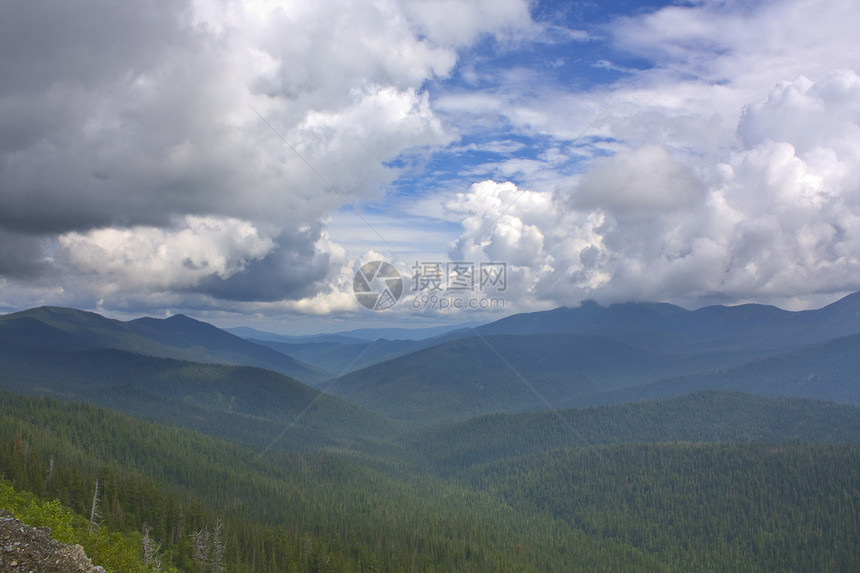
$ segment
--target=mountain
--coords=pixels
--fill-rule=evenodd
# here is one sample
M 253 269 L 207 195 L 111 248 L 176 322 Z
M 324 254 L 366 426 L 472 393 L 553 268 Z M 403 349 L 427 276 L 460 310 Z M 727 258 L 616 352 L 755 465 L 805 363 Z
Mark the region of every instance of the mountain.
M 623 389 L 612 390 L 572 401 L 567 405 L 607 404 L 680 395 L 706 389 L 717 389 L 738 391 L 769 396 L 797 396 L 860 406 L 860 381 L 857 374 L 860 369 L 860 335 L 852 335 L 785 353 L 763 358 L 732 368 L 724 368 Z
M 857 481 L 860 464 L 860 450 L 850 445 L 738 443 L 663 443 L 659 444 L 627 444 L 554 450 L 476 467 L 460 478 L 499 500 L 500 506 L 534 515 L 543 513 L 600 538 L 616 540 L 660 559 L 661 564 L 642 571 L 703 571 L 728 573 L 778 571 L 855 571 L 860 565 L 860 546 L 849 536 L 860 532 Z M 617 565 L 597 568 L 585 567 L 582 571 L 618 571 Z
M 2 344 L 0 348 L 0 389 L 17 393 L 52 396 L 68 401 L 85 401 L 119 411 L 134 414 L 259 446 L 298 449 L 318 448 L 323 444 L 338 444 L 342 447 L 361 446 L 355 438 L 360 435 L 373 441 L 394 430 L 392 423 L 278 373 L 260 368 L 197 363 L 142 355 L 114 349 L 58 350 Z
M 416 329 L 400 328 L 376 329 L 360 329 L 338 333 L 303 336 L 288 336 L 269 333 L 245 327 L 231 328 L 229 332 L 244 337 L 250 341 L 270 348 L 309 365 L 324 373 L 331 379 L 359 369 L 448 341 L 471 336 L 471 327 L 480 323 L 469 323 L 458 325 Z
M 378 339 L 370 342 L 356 339 L 349 343 L 327 341 L 296 343 L 289 343 L 251 338 L 250 341 L 270 348 L 312 366 L 318 370 L 327 374 L 330 379 L 364 367 L 404 355 L 428 345 L 426 341 Z
M 135 353 L 174 359 L 221 364 L 246 365 L 269 369 L 308 383 L 317 383 L 327 377 L 322 372 L 291 357 L 221 330 L 209 324 L 179 314 L 166 319 L 142 318 L 126 322 L 106 318 L 94 313 L 59 307 L 41 307 L 16 313 L 0 316 L 0 343 L 57 350 L 117 349 Z
M 424 342 L 435 345 L 348 373 L 326 385 L 326 390 L 373 411 L 418 425 L 458 420 L 489 413 L 560 408 L 666 397 L 714 388 L 770 395 L 795 395 L 854 404 L 860 400 L 860 390 L 851 384 L 857 353 L 850 340 L 822 348 L 823 343 L 850 332 L 860 333 L 860 294 L 854 294 L 816 311 L 791 312 L 765 305 L 713 306 L 693 311 L 663 303 L 631 303 L 602 306 L 588 301 L 579 307 L 516 315 L 467 331 L 457 331 Z M 814 383 L 800 381 L 796 374 L 819 376 Z
M 572 552 L 587 571 L 605 567 L 624 572 L 655 570 L 656 558 L 608 538 L 591 537 L 544 514 L 518 513 L 499 507 L 497 500 L 479 491 L 401 466 L 391 475 L 337 453 L 263 451 L 84 404 L 68 404 L 46 399 L 0 395 L 0 471 L 18 487 L 32 489 L 90 516 L 95 481 L 102 485 L 101 520 L 113 530 L 148 530 L 163 550 L 165 570 L 195 572 L 215 569 L 198 556 L 200 537 L 224 548 L 230 571 L 282 572 L 287 571 L 471 571 L 475 573 L 533 573 L 566 570 Z M 123 566 L 116 571 L 144 571 Z M 6 500 L 4 488 L 0 487 L 0 500 Z
M 664 305 L 621 305 L 608 312 L 594 304 L 581 332 L 488 334 L 420 342 L 431 345 L 322 384 L 354 404 L 270 370 L 241 365 L 209 364 L 156 356 L 156 351 L 212 357 L 242 349 L 214 328 L 185 317 L 120 322 L 68 309 L 36 309 L 0 320 L 0 391 L 0 422 L 0 474 L 19 488 L 90 515 L 95 488 L 100 486 L 102 521 L 115 532 L 147 531 L 171 569 L 190 572 L 212 569 L 212 547 L 223 547 L 231 571 L 426 571 L 525 572 L 582 570 L 643 571 L 855 571 L 859 566 L 860 409 L 801 398 L 754 396 L 726 391 L 695 391 L 714 386 L 778 395 L 813 388 L 816 395 L 844 400 L 855 395 L 860 333 L 800 347 L 791 331 L 784 342 L 746 350 L 731 340 L 744 319 L 754 331 L 763 320 L 775 331 L 797 317 L 770 307 L 713 308 L 697 316 L 711 329 L 695 340 L 684 339 L 688 311 Z M 850 301 L 803 319 L 821 335 L 851 324 Z M 660 400 L 561 410 L 559 404 L 669 396 Z M 626 341 L 606 334 L 627 333 Z
M 310 384 L 318 383 L 326 376 L 313 367 L 261 345 L 248 341 L 219 329 L 212 325 L 181 315 L 176 315 L 166 319 L 142 318 L 127 322 L 128 326 L 138 335 L 154 340 L 173 349 L 182 349 L 181 355 L 171 356 L 167 354 L 163 356 L 209 363 L 246 365 L 269 369 Z
M 326 390 L 372 411 L 397 419 L 419 424 L 458 420 L 491 412 L 545 409 L 558 402 L 626 384 L 631 371 L 643 377 L 648 371 L 658 378 L 657 373 L 676 367 L 651 353 L 607 338 L 572 334 L 537 334 L 528 336 L 492 336 L 467 338 L 444 343 L 350 373 L 327 384 Z
M 641 347 L 664 351 L 724 352 L 742 349 L 768 351 L 799 347 L 851 334 L 860 333 L 860 293 L 853 293 L 821 309 L 793 312 L 766 305 L 711 306 L 692 311 L 664 303 L 620 303 L 603 307 L 589 300 L 574 308 L 564 307 L 547 311 L 514 315 L 475 329 L 481 335 L 500 334 L 573 333 L 601 335 Z
M 339 334 L 321 334 L 297 336 L 278 334 L 247 327 L 234 327 L 225 329 L 225 331 L 249 340 L 257 341 L 276 342 L 287 344 L 294 344 L 328 342 L 340 344 L 353 344 L 366 342 L 364 339 L 346 336 Z
M 0 317 L 0 389 L 21 393 L 53 396 L 70 401 L 84 401 L 256 445 L 311 449 L 327 444 L 367 450 L 380 436 L 392 430 L 393 423 L 305 385 L 281 372 L 294 370 L 323 377 L 294 359 L 263 346 L 255 344 L 183 315 L 163 319 L 143 318 L 124 322 L 73 309 L 44 307 Z
M 608 422 L 604 438 L 634 439 L 636 431 L 658 440 L 557 448 L 540 434 L 558 424 L 550 417 L 544 427 L 528 416 L 499 416 L 424 436 L 433 439 L 406 453 L 409 443 L 387 442 L 399 459 L 384 469 L 336 450 L 309 452 L 251 447 L 84 404 L 71 404 L 51 399 L 0 394 L 0 504 L 14 502 L 56 517 L 61 503 L 88 517 L 94 513 L 105 530 L 128 532 L 145 531 L 162 550 L 164 569 L 191 572 L 213 569 L 211 556 L 221 554 L 231 570 L 276 573 L 284 571 L 471 571 L 475 573 L 566 571 L 856 571 L 860 565 L 857 477 L 860 473 L 860 447 L 840 441 L 856 439 L 857 414 L 802 400 L 755 399 L 744 409 L 744 397 L 709 392 L 693 399 L 565 413 L 568 423 L 587 431 L 602 432 L 590 424 Z M 707 434 L 716 439 L 768 439 L 764 442 L 664 442 Z M 9 491 L 8 483 L 55 502 L 41 503 Z M 512 449 L 493 455 L 507 442 L 531 452 L 511 458 Z M 798 431 L 826 443 L 792 441 Z M 112 570 L 145 571 L 125 565 Z M 674 426 L 668 415 L 682 415 Z M 753 413 L 763 406 L 761 422 Z M 94 496 L 101 504 L 92 512 Z
M 348 344 L 358 342 L 371 342 L 379 339 L 398 340 L 410 340 L 414 341 L 437 337 L 452 331 L 476 327 L 483 323 L 475 322 L 453 325 L 445 325 L 433 327 L 417 328 L 399 328 L 395 327 L 381 328 L 365 328 L 326 334 L 302 335 L 298 336 L 277 334 L 258 330 L 247 327 L 237 327 L 225 329 L 231 333 L 249 339 L 273 341 L 294 344 L 326 342 L 344 343 Z
M 691 311 L 666 303 L 629 303 L 606 306 L 587 301 L 578 307 L 516 315 L 477 328 L 452 331 L 426 340 L 322 341 L 293 344 L 270 340 L 255 343 L 182 315 L 164 319 L 144 318 L 123 322 L 76 310 L 46 307 L 0 317 L 0 344 L 74 352 L 109 349 L 187 361 L 254 366 L 286 374 L 378 414 L 421 426 L 492 413 L 560 408 L 665 397 L 709 389 L 723 389 L 770 395 L 795 395 L 857 404 L 860 393 L 851 383 L 856 349 L 850 335 L 860 333 L 860 292 L 818 310 L 793 312 L 766 305 L 713 306 Z M 827 342 L 848 334 L 841 343 Z

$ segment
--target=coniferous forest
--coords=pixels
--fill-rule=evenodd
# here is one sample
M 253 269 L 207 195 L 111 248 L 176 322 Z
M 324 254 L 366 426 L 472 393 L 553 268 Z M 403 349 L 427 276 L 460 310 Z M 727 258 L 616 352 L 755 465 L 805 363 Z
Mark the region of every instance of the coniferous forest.
M 360 369 L 329 385 L 309 386 L 246 360 L 225 364 L 194 362 L 171 355 L 167 342 L 152 342 L 159 325 L 147 322 L 146 337 L 121 324 L 70 328 L 76 314 L 41 311 L 41 321 L 29 316 L 0 318 L 0 463 L 2 508 L 84 546 L 93 560 L 110 571 L 261 572 L 805 571 L 855 571 L 860 565 L 860 410 L 848 399 L 841 403 L 808 397 L 809 392 L 742 392 L 721 385 L 727 378 L 755 390 L 754 380 L 772 379 L 791 364 L 804 380 L 833 380 L 837 388 L 851 388 L 849 350 L 857 351 L 852 337 L 758 351 L 724 346 L 713 352 L 677 347 L 674 355 L 632 341 L 601 343 L 602 338 L 563 337 L 543 349 L 566 356 L 540 358 L 524 341 L 516 353 L 508 338 L 495 340 L 517 372 L 540 388 L 532 394 L 555 400 L 548 408 L 518 407 L 504 401 L 512 380 L 497 381 L 498 395 L 491 412 L 479 399 L 502 373 L 475 367 L 469 377 L 439 381 L 439 393 L 475 401 L 456 412 L 439 411 L 432 385 L 414 391 L 428 363 L 427 349 L 416 350 L 417 371 L 401 370 L 402 391 L 412 403 L 381 402 L 373 377 L 409 363 L 410 355 L 394 358 L 362 376 Z M 596 405 L 564 408 L 584 377 L 592 388 L 605 378 L 608 390 L 587 394 Z M 429 349 L 431 357 L 451 348 L 445 368 L 468 358 L 464 344 L 449 340 Z M 616 391 L 670 389 L 657 398 L 638 401 L 611 399 Z M 567 369 L 572 372 L 568 388 L 551 393 Z M 103 345 L 112 335 L 123 341 L 120 349 Z M 203 354 L 206 339 L 186 344 Z M 421 417 L 391 414 L 409 407 Z M 689 393 L 673 391 L 691 380 Z M 322 364 L 304 366 L 319 374 Z

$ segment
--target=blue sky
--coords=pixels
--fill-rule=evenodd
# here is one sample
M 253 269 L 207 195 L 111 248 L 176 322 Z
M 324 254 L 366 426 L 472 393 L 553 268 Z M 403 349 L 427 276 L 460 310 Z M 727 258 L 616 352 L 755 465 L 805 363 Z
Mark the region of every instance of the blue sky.
M 366 1 L 194 0 L 164 4 L 77 0 L 59 5 L 4 3 L 0 9 L 0 126 L 0 310 L 9 311 L 45 304 L 72 306 L 119 317 L 184 313 L 225 326 L 243 324 L 289 333 L 491 320 L 505 314 L 597 301 L 660 300 L 694 308 L 709 304 L 770 303 L 793 309 L 817 307 L 860 288 L 860 50 L 853 24 L 860 20 L 860 7 L 851 1 L 529 2 L 522 0 L 382 0 Z M 351 289 L 357 268 L 371 260 L 390 261 L 408 281 L 416 262 L 505 263 L 508 281 L 501 308 L 453 309 L 451 299 L 479 301 L 492 293 L 437 293 L 449 307 L 416 309 L 410 302 L 429 293 L 406 291 L 398 306 L 373 312 L 358 305 Z

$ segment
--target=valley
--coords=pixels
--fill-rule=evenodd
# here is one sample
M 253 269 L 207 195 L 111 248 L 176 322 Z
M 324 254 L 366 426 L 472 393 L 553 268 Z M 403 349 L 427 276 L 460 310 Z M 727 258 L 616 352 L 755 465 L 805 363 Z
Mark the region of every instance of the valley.
M 42 308 L 0 316 L 0 463 L 8 506 L 24 492 L 90 517 L 95 483 L 100 484 L 99 526 L 137 544 L 143 530 L 159 543 L 160 567 L 146 563 L 141 570 L 207 572 L 221 566 L 228 571 L 686 571 L 851 570 L 860 563 L 855 540 L 860 531 L 860 393 L 857 377 L 860 343 L 859 297 L 853 295 L 828 307 L 796 314 L 771 307 L 711 307 L 695 311 L 655 304 L 594 305 L 509 317 L 501 321 L 403 340 L 366 340 L 340 335 L 321 340 L 262 340 L 260 331 L 248 332 L 249 340 L 187 317 L 118 321 L 72 309 Z M 198 544 L 220 527 L 219 556 Z

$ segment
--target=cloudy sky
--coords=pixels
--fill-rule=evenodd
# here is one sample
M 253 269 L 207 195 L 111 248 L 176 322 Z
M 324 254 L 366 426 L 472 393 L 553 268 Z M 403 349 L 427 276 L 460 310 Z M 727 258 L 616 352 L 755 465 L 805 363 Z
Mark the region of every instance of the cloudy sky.
M 350 0 L 147 0 L 5 0 L 0 12 L 0 312 L 47 304 L 73 306 L 119 317 L 184 313 L 222 325 L 246 324 L 289 333 L 340 330 L 369 325 L 425 326 L 442 322 L 485 321 L 503 314 L 578 304 L 582 299 L 668 301 L 690 308 L 755 301 L 795 309 L 817 307 L 860 288 L 860 6 L 855 0 L 700 1 Z M 431 263 L 473 264 L 476 275 L 468 299 L 503 298 L 503 310 L 416 307 L 431 292 L 416 279 Z M 386 311 L 365 310 L 353 296 L 353 277 L 363 262 L 387 260 L 404 275 L 404 299 Z M 480 263 L 505 265 L 505 291 L 478 287 Z M 442 288 L 438 300 L 467 295 Z

